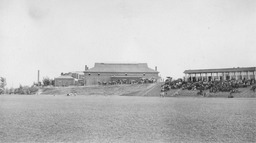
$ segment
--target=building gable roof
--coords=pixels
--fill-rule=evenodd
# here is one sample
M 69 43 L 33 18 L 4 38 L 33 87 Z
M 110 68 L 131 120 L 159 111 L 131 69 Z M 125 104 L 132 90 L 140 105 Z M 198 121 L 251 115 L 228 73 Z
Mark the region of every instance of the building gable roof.
M 237 68 L 228 68 L 212 69 L 203 69 L 189 70 L 185 70 L 184 72 L 185 74 L 198 73 L 209 73 L 224 72 L 243 72 L 252 71 L 256 71 L 256 67 L 239 67 Z
M 81 75 L 85 74 L 84 73 L 84 71 L 74 71 L 70 73 L 75 73 Z
M 84 72 L 137 72 L 154 73 L 158 73 L 158 71 L 156 71 L 148 67 L 147 63 L 95 63 L 95 66 L 92 68 Z

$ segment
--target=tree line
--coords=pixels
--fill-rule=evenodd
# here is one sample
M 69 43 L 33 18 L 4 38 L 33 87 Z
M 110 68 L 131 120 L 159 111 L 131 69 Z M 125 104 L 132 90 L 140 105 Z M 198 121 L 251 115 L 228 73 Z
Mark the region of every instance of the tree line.
M 54 79 L 49 79 L 51 78 L 45 77 L 43 78 L 42 82 L 35 83 L 35 82 L 30 86 L 25 86 L 21 85 L 17 88 L 12 88 L 14 87 L 8 88 L 6 88 L 7 82 L 6 83 L 6 78 L 2 77 L 0 77 L 0 94 L 36 94 L 38 92 L 39 88 L 46 86 L 54 86 Z

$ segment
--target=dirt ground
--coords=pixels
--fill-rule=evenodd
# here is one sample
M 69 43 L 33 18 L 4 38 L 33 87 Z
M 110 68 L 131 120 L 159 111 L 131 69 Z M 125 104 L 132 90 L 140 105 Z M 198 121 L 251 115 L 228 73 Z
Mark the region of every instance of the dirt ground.
M 231 99 L 225 98 L 206 98 L 180 97 L 164 98 L 156 97 L 112 96 L 71 96 L 35 95 L 0 95 L 0 142 L 256 142 L 256 98 L 235 98 Z

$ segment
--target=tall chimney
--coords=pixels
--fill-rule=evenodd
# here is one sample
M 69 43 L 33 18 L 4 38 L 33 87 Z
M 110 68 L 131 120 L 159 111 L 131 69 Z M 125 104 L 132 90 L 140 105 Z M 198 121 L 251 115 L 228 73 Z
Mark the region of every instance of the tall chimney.
M 157 66 L 155 66 L 155 71 L 157 71 Z
M 39 85 L 40 78 L 39 80 L 40 74 L 40 70 L 38 70 L 38 78 L 37 82 Z

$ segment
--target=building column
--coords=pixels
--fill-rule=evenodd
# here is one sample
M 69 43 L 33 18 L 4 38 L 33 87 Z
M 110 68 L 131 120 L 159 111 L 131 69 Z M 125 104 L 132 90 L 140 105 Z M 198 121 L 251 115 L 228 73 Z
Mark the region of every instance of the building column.
M 241 72 L 242 81 L 244 78 L 244 74 L 245 73 Z
M 247 78 L 249 81 L 250 78 L 249 71 L 247 71 Z

